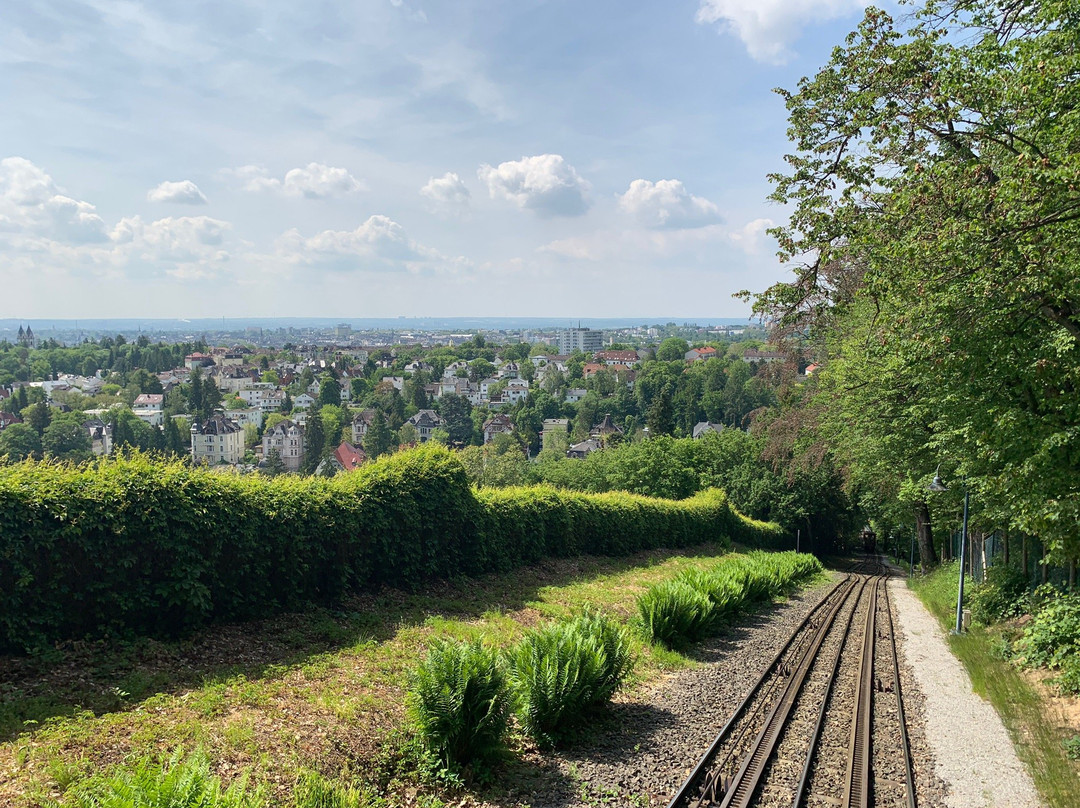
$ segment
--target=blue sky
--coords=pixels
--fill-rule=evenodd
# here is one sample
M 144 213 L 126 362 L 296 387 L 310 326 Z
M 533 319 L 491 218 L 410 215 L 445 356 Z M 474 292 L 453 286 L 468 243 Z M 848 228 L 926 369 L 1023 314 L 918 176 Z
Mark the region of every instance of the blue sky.
M 662 3 L 570 0 L 355 0 L 351 2 L 40 0 L 6 7 L 0 41 L 0 317 L 391 316 L 742 316 L 748 308 L 730 295 L 741 288 L 761 289 L 784 275 L 764 229 L 785 213 L 768 202 L 767 172 L 782 169 L 787 143 L 783 103 L 771 90 L 814 72 L 861 16 L 862 0 L 676 0 Z

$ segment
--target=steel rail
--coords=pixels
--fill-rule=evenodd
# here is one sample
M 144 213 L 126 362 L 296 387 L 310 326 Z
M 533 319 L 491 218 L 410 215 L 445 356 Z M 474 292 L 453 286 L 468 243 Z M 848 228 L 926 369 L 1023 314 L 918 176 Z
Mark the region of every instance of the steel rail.
M 856 687 L 856 701 L 849 742 L 847 772 L 845 782 L 845 791 L 842 805 L 848 808 L 868 808 L 870 801 L 870 769 L 872 749 L 873 713 L 873 670 L 877 601 L 880 578 L 875 578 L 872 586 L 864 628 L 862 653 Z
M 896 698 L 897 712 L 900 729 L 905 770 L 905 777 L 908 808 L 917 808 L 910 745 L 907 730 L 901 688 L 895 630 L 887 584 L 885 590 L 885 599 L 891 642 L 891 654 L 893 666 L 894 693 Z
M 737 722 L 745 715 L 750 704 L 758 694 L 766 680 L 775 672 L 783 657 L 813 618 L 834 598 L 839 598 L 843 603 L 858 579 L 848 574 L 844 579 L 838 582 L 804 617 L 795 628 L 769 664 L 750 689 L 745 697 L 728 719 L 698 763 L 668 804 L 667 808 L 682 808 L 691 805 L 691 796 L 709 771 L 721 746 L 728 738 Z
M 728 786 L 719 803 L 720 808 L 748 808 L 762 781 L 766 767 L 778 744 L 783 729 L 807 678 L 810 670 L 826 637 L 830 633 L 838 614 L 854 587 L 848 588 L 844 598 L 834 604 L 816 635 L 812 644 L 803 656 L 797 669 L 788 681 L 782 696 L 774 705 L 755 741 L 753 750 L 746 756 L 738 772 Z
M 851 610 L 844 627 L 843 638 L 838 647 L 832 663 L 828 686 L 822 699 L 805 759 L 799 782 L 796 787 L 795 796 L 792 804 L 793 808 L 800 808 L 804 799 L 809 781 L 813 762 L 820 741 L 829 702 L 838 677 L 838 672 L 846 642 L 849 636 L 858 601 L 869 579 L 864 576 L 856 602 L 856 607 Z

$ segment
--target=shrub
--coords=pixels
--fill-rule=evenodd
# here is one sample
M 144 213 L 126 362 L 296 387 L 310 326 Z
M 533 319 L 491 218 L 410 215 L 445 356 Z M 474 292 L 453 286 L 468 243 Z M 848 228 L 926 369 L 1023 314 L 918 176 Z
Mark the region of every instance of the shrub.
M 988 568 L 983 582 L 974 586 L 971 591 L 971 606 L 973 619 L 987 625 L 1001 620 L 1020 616 L 1026 612 L 1029 604 L 1027 593 L 1027 581 L 1024 572 L 1018 568 L 1005 565 L 996 565 Z
M 647 637 L 671 647 L 679 647 L 703 638 L 717 623 L 732 616 L 751 603 L 780 594 L 802 579 L 823 570 L 821 563 L 813 555 L 790 552 L 777 553 L 755 552 L 745 556 L 727 557 L 708 569 L 691 568 L 684 571 L 671 581 L 651 587 L 638 601 L 638 608 Z
M 638 599 L 638 609 L 646 636 L 671 648 L 681 647 L 704 638 L 713 626 L 716 615 L 715 609 L 707 594 L 683 580 L 673 580 L 650 587 L 648 591 Z
M 219 778 L 211 774 L 208 760 L 200 750 L 185 758 L 178 749 L 165 767 L 146 759 L 133 767 L 91 777 L 77 784 L 68 791 L 64 805 L 79 808 L 258 808 L 265 804 L 261 792 L 249 790 L 242 779 L 223 791 Z
M 1029 664 L 1044 665 L 1055 668 L 1080 653 L 1080 594 L 1059 594 L 1056 598 L 1048 599 L 1035 614 L 1032 620 L 1025 628 L 1024 634 L 1018 643 L 1018 648 Z
M 515 695 L 518 718 L 524 731 L 543 746 L 553 745 L 563 738 L 567 730 L 575 725 L 584 714 L 608 701 L 632 670 L 632 659 L 626 631 L 613 621 L 598 614 L 588 613 L 571 621 L 550 624 L 529 633 L 509 652 L 509 675 Z
M 407 700 L 409 712 L 426 747 L 450 768 L 491 761 L 502 750 L 510 706 L 505 677 L 498 654 L 478 641 L 466 643 L 449 640 L 436 640 L 429 649 L 426 657 L 411 674 Z
M 314 603 L 334 604 L 349 593 L 384 584 L 415 587 L 433 579 L 507 570 L 550 556 L 623 555 L 660 547 L 685 547 L 708 542 L 756 542 L 779 533 L 777 526 L 749 520 L 732 509 L 722 491 L 709 490 L 683 501 L 652 499 L 623 492 L 592 494 L 557 490 L 546 486 L 473 490 L 460 460 L 449 449 L 427 446 L 383 458 L 334 479 L 227 474 L 139 456 L 103 460 L 82 466 L 32 462 L 0 466 L 0 651 L 40 648 L 58 640 L 107 634 L 175 636 L 211 622 L 245 620 Z
M 1062 691 L 1072 694 L 1080 694 L 1080 655 L 1074 654 L 1064 659 L 1061 664 L 1061 672 L 1057 682 Z
M 571 628 L 584 636 L 597 638 L 603 651 L 603 661 L 600 675 L 595 685 L 590 704 L 596 706 L 608 701 L 619 689 L 632 672 L 634 665 L 634 659 L 627 630 L 616 621 L 600 613 L 587 609 L 585 613 L 571 622 Z

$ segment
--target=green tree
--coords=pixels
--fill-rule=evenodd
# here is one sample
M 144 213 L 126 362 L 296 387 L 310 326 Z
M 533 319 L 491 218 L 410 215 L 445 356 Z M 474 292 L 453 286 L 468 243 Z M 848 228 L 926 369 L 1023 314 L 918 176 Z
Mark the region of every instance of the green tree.
M 325 455 L 327 443 L 320 411 L 313 407 L 308 413 L 304 428 L 304 447 L 305 451 L 302 469 L 305 473 L 310 474 L 314 472 Z
M 646 424 L 652 437 L 667 435 L 672 435 L 674 430 L 674 413 L 671 399 L 666 392 L 661 392 L 650 407 L 646 416 Z
M 1073 471 L 1080 448 L 1080 272 L 1080 219 L 1077 215 L 1076 156 L 1080 133 L 1075 57 L 1080 41 L 1074 4 L 1060 0 L 1028 3 L 958 0 L 922 4 L 901 32 L 887 13 L 871 8 L 859 28 L 819 73 L 785 95 L 795 153 L 789 156 L 790 172 L 775 177 L 774 200 L 794 206 L 789 224 L 776 232 L 784 259 L 811 256 L 788 282 L 774 286 L 756 299 L 755 308 L 778 324 L 778 336 L 812 340 L 826 363 L 821 387 L 834 397 L 825 423 L 851 478 L 864 477 L 882 497 L 901 496 L 923 509 L 925 485 L 939 461 L 975 489 L 974 505 L 992 500 L 1013 526 L 1043 536 L 1059 559 L 1080 555 L 1080 479 Z M 881 449 L 881 462 L 895 468 L 891 479 L 859 449 L 858 442 Z M 840 434 L 843 415 L 860 414 L 859 427 Z M 866 385 L 850 396 L 852 383 Z
M 399 445 L 413 445 L 419 443 L 419 434 L 417 429 L 412 423 L 406 422 L 398 431 L 398 441 Z
M 380 410 L 376 410 L 374 417 L 364 436 L 363 445 L 364 451 L 369 460 L 374 460 L 392 450 L 395 440 L 393 432 L 389 428 L 385 417 Z
M 267 457 L 261 471 L 265 474 L 272 477 L 286 473 L 287 469 L 283 461 L 277 448 L 275 447 L 269 450 Z
M 317 401 L 317 405 L 321 407 L 329 405 L 338 406 L 341 404 L 341 387 L 338 381 L 329 373 L 325 373 L 320 376 L 320 387 Z
M 473 436 L 472 406 L 466 398 L 454 395 L 445 395 L 439 401 L 439 413 L 443 423 L 443 428 L 447 431 L 451 445 L 462 447 L 469 444 Z
M 686 353 L 689 351 L 689 346 L 686 340 L 676 337 L 670 337 L 662 341 L 656 353 L 656 359 L 660 361 L 683 361 Z
M 58 459 L 79 462 L 92 458 L 92 449 L 90 435 L 82 425 L 83 417 L 80 413 L 58 414 L 44 430 L 41 441 L 42 450 L 49 455 Z
M 51 421 L 52 417 L 52 410 L 44 401 L 30 406 L 22 411 L 21 415 L 23 422 L 35 430 L 39 436 L 43 435 L 45 429 Z
M 13 423 L 0 432 L 0 457 L 6 456 L 9 460 L 14 461 L 40 457 L 42 453 L 42 447 L 41 438 L 36 430 L 28 424 L 22 423 Z

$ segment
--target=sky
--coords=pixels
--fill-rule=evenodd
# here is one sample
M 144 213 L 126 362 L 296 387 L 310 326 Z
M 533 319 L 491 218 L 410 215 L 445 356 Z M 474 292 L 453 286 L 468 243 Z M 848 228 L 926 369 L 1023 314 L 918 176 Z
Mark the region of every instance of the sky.
M 0 40 L 0 317 L 544 316 L 583 317 L 649 316 L 738 317 L 750 312 L 732 293 L 762 289 L 785 276 L 767 232 L 786 212 L 768 200 L 768 172 L 783 170 L 788 145 L 783 102 L 773 91 L 814 73 L 862 16 L 863 0 L 308 0 L 190 0 L 181 3 L 126 0 L 37 0 L 6 6 Z

